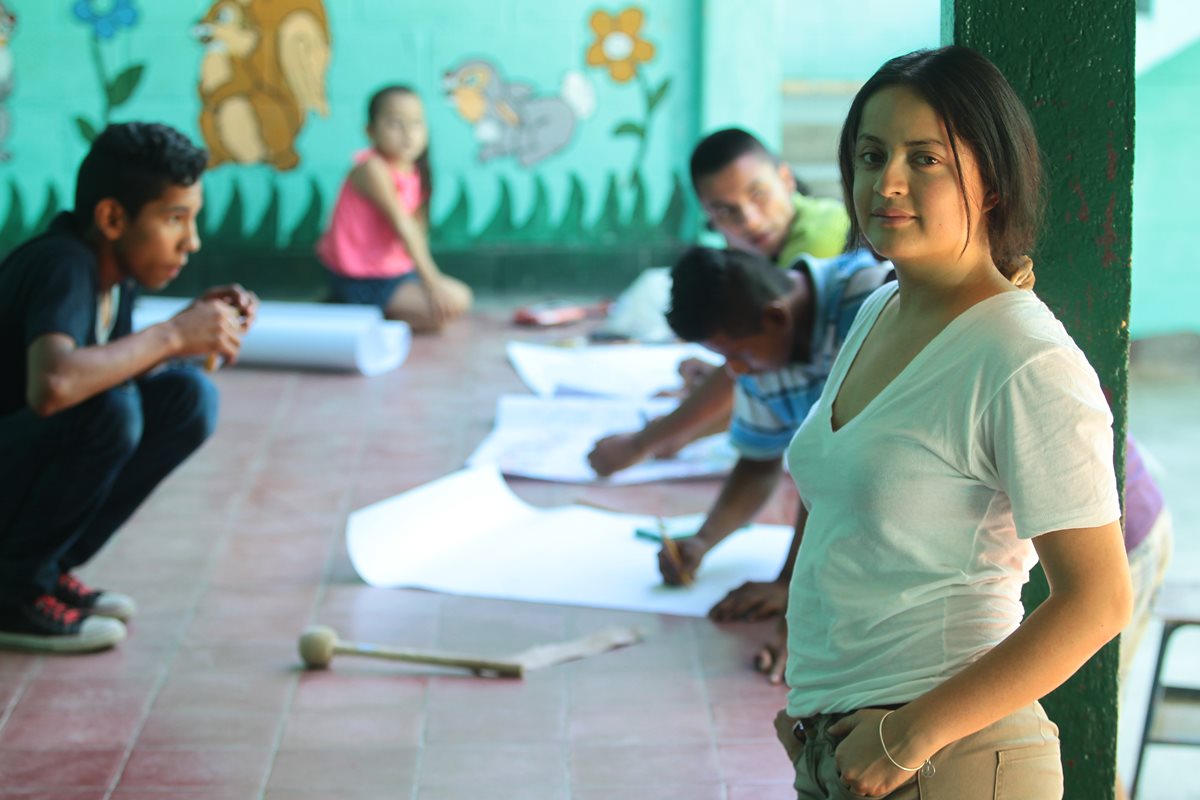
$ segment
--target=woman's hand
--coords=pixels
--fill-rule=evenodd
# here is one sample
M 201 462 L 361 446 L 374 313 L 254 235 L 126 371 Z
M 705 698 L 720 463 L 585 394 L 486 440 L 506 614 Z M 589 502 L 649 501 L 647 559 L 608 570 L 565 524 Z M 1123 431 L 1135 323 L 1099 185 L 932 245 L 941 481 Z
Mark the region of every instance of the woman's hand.
M 866 797 L 884 797 L 917 777 L 915 772 L 907 772 L 897 768 L 884 752 L 880 736 L 880 723 L 887 711 L 882 709 L 865 708 L 846 716 L 829 727 L 829 735 L 841 739 L 835 751 L 835 759 L 843 785 L 853 793 Z M 900 737 L 890 738 L 886 729 L 883 740 L 888 742 L 888 752 L 904 766 L 920 766 L 912 754 L 904 753 L 903 757 L 915 760 L 911 765 L 901 759 Z

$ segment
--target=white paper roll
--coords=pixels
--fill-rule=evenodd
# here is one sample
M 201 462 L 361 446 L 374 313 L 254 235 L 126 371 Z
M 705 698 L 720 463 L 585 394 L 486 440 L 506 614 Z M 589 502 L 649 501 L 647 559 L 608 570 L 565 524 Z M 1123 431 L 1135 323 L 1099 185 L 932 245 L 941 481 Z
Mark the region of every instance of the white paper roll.
M 367 376 L 379 375 L 399 367 L 407 357 L 411 342 L 411 331 L 407 323 L 386 320 L 378 308 L 367 306 L 267 301 L 260 304 L 255 322 L 244 338 L 238 364 L 354 371 Z M 192 300 L 166 297 L 142 297 L 137 301 L 133 316 L 133 329 L 139 330 L 166 320 L 186 307 Z
M 751 525 L 726 539 L 706 556 L 693 586 L 664 587 L 657 563 L 658 542 L 636 536 L 638 528 L 657 528 L 657 519 L 651 515 L 626 514 L 579 506 L 536 508 L 516 497 L 493 467 L 465 469 L 351 513 L 346 524 L 346 544 L 351 563 L 363 580 L 374 587 L 407 587 L 480 597 L 673 614 L 702 617 L 730 591 L 748 580 L 770 581 L 778 574 L 793 532 L 787 525 Z

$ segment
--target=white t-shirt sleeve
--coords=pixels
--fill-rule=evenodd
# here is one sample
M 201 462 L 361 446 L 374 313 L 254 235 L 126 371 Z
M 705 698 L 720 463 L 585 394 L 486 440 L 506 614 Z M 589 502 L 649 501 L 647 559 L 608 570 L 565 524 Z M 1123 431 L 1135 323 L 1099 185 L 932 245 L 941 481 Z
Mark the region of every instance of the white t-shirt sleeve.
M 979 436 L 974 454 L 982 477 L 1008 496 L 1018 537 L 1028 538 L 1053 531 L 1101 526 L 1120 518 L 1120 509 L 1113 462 L 1112 416 L 1095 373 L 1080 352 L 1063 347 L 1040 354 L 1017 369 L 984 408 L 977 430 Z

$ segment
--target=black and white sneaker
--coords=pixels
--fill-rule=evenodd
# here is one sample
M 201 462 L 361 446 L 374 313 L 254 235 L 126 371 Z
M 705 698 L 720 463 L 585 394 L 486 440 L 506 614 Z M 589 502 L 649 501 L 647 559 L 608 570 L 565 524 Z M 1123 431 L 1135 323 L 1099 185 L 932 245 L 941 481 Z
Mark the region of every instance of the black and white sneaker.
M 130 597 L 123 594 L 89 587 L 71 573 L 64 573 L 59 579 L 54 592 L 55 597 L 66 605 L 89 615 L 114 618 L 126 622 L 136 613 L 136 602 Z
M 86 616 L 79 610 L 68 606 L 52 595 L 42 595 L 28 602 L 15 605 L 0 606 L 0 649 L 14 649 L 50 653 L 82 653 L 110 648 L 123 639 L 126 633 L 125 625 L 118 620 L 99 616 Z

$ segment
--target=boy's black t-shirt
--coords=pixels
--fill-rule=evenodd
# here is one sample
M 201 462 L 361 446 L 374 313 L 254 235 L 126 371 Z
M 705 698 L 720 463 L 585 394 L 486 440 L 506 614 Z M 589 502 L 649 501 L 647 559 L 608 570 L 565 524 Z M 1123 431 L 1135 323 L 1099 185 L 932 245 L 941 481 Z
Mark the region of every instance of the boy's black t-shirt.
M 27 354 L 30 344 L 43 334 L 58 333 L 70 336 L 78 347 L 94 345 L 98 295 L 98 263 L 95 255 L 84 239 L 76 232 L 71 214 L 64 212 L 55 217 L 46 232 L 21 245 L 0 262 L 0 416 L 13 413 L 26 406 Z M 133 300 L 132 283 L 123 284 L 110 341 L 130 333 Z

